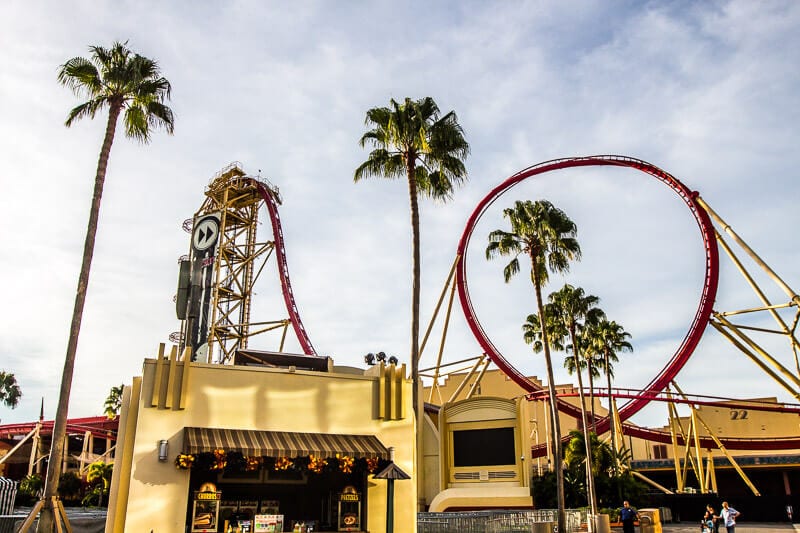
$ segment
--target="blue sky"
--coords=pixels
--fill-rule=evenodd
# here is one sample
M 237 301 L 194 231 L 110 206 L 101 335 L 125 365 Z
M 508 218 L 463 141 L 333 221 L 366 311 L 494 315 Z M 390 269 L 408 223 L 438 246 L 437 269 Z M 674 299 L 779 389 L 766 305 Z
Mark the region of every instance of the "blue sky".
M 668 171 L 700 194 L 791 286 L 799 281 L 793 231 L 798 225 L 798 162 L 800 5 L 795 2 L 475 2 L 221 2 L 7 2 L 0 5 L 0 224 L 0 279 L 5 279 L 5 309 L 0 326 L 0 368 L 15 373 L 25 395 L 17 410 L 0 407 L 2 423 L 35 419 L 43 396 L 47 417 L 54 415 L 95 168 L 104 126 L 103 118 L 64 128 L 66 113 L 80 101 L 56 82 L 57 67 L 71 57 L 88 54 L 87 46 L 127 40 L 138 53 L 157 59 L 173 86 L 174 137 L 159 131 L 145 148 L 118 135 L 110 159 L 96 251 L 75 371 L 70 416 L 99 415 L 110 386 L 128 382 L 178 325 L 172 307 L 178 257 L 188 250 L 188 237 L 179 226 L 200 207 L 209 178 L 232 160 L 269 178 L 283 193 L 282 220 L 293 287 L 303 321 L 317 350 L 341 364 L 360 365 L 365 352 L 383 350 L 407 361 L 410 314 L 410 237 L 407 193 L 402 181 L 352 183 L 353 171 L 368 153 L 358 146 L 366 109 L 407 97 L 433 96 L 443 111 L 455 110 L 470 142 L 469 180 L 448 205 L 422 204 L 423 326 L 432 312 L 468 216 L 487 191 L 518 170 L 548 159 L 593 154 L 621 154 L 644 159 Z M 500 211 L 518 199 L 548 198 L 576 220 L 585 257 L 565 279 L 554 279 L 550 291 L 568 281 L 601 298 L 601 306 L 633 335 L 634 353 L 624 358 L 617 371 L 619 386 L 637 388 L 649 382 L 679 346 L 696 308 L 702 279 L 701 238 L 687 210 L 667 188 L 642 174 L 620 171 L 568 171 L 529 181 L 500 198 L 484 217 L 470 247 L 470 285 L 479 318 L 495 343 L 528 374 L 544 374 L 543 364 L 521 340 L 520 325 L 534 308 L 532 291 L 523 276 L 507 285 L 502 280 L 502 262 L 482 259 L 486 233 L 505 225 Z M 684 391 L 725 396 L 775 396 L 788 401 L 787 395 L 711 331 L 677 379 Z M 723 267 L 718 307 L 732 309 L 757 305 L 732 268 Z M 448 361 L 478 354 L 479 349 L 456 312 L 444 354 Z M 282 318 L 274 269 L 257 290 L 256 310 L 266 319 Z M 653 405 L 635 421 L 663 424 L 667 409 Z M 274 349 L 278 340 L 266 336 L 260 348 Z M 433 363 L 435 351 L 427 350 L 421 366 Z M 784 345 L 779 345 L 785 365 L 793 364 Z M 777 302 L 787 299 L 769 288 Z

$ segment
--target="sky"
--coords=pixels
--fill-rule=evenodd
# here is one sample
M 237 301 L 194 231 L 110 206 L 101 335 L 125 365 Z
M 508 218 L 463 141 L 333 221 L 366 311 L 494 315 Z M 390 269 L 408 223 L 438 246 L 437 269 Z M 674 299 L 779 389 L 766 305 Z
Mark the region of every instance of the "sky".
M 94 177 L 106 116 L 64 127 L 67 112 L 82 101 L 56 82 L 58 67 L 72 57 L 89 55 L 88 46 L 127 41 L 130 49 L 156 60 L 173 87 L 174 136 L 157 130 L 148 146 L 129 140 L 118 128 L 109 163 L 93 265 L 74 374 L 69 417 L 97 416 L 112 385 L 128 384 L 179 325 L 173 310 L 178 258 L 189 250 L 189 236 L 180 226 L 199 209 L 212 176 L 232 161 L 279 186 L 283 200 L 280 212 L 292 285 L 302 320 L 318 353 L 333 357 L 337 365 L 364 366 L 364 353 L 383 351 L 408 364 L 411 290 L 411 239 L 407 189 L 402 180 L 353 181 L 353 171 L 369 154 L 359 146 L 366 111 L 395 99 L 432 97 L 443 112 L 455 110 L 472 150 L 466 162 L 469 178 L 448 203 L 421 202 L 423 332 L 441 291 L 467 219 L 484 195 L 510 175 L 539 162 L 566 157 L 615 154 L 643 159 L 667 171 L 699 194 L 791 287 L 800 284 L 796 245 L 800 119 L 800 4 L 793 1 L 643 1 L 239 2 L 2 2 L 0 6 L 0 279 L 5 280 L 0 337 L 0 370 L 14 373 L 24 394 L 16 410 L 0 406 L 1 423 L 35 421 L 42 401 L 48 420 L 55 412 Z M 524 374 L 543 376 L 545 363 L 521 339 L 521 324 L 535 309 L 534 293 L 524 273 L 505 284 L 502 261 L 484 259 L 488 232 L 509 227 L 501 212 L 518 200 L 549 199 L 575 221 L 584 257 L 563 277 L 553 276 L 544 295 L 569 282 L 600 298 L 600 306 L 632 335 L 633 353 L 623 355 L 616 368 L 616 386 L 641 389 L 659 373 L 684 339 L 698 305 L 704 274 L 702 241 L 690 211 L 670 189 L 648 175 L 624 169 L 571 169 L 527 180 L 497 199 L 476 228 L 468 252 L 468 282 L 477 316 L 491 339 Z M 737 398 L 771 396 L 787 402 L 791 397 L 711 329 L 675 380 L 685 392 Z M 724 258 L 715 310 L 749 309 L 760 305 L 731 263 Z M 275 263 L 269 263 L 254 296 L 254 319 L 284 319 Z M 481 351 L 456 307 L 443 352 L 444 362 L 478 356 Z M 668 419 L 665 405 L 653 403 L 632 419 L 637 423 L 660 426 Z M 795 367 L 786 342 L 763 341 L 786 366 Z M 789 297 L 765 280 L 762 286 L 774 303 L 786 303 Z M 439 337 L 423 353 L 422 369 L 435 364 Z M 574 382 L 561 367 L 564 353 L 555 353 L 556 381 Z M 263 336 L 252 347 L 275 351 L 278 337 Z M 769 317 L 747 317 L 754 326 L 775 327 Z M 296 339 L 289 338 L 286 351 L 299 352 Z M 782 311 L 791 325 L 795 310 Z M 268 223 L 258 230 L 270 240 Z

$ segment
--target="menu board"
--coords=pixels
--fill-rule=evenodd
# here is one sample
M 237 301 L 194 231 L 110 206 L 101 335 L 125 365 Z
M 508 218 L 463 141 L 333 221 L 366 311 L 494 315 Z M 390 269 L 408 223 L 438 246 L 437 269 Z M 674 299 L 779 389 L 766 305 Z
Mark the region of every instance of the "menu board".
M 283 515 L 273 515 L 261 514 L 259 515 L 255 515 L 254 520 L 254 527 L 253 531 L 259 533 L 279 533 L 283 531 L 284 517 Z

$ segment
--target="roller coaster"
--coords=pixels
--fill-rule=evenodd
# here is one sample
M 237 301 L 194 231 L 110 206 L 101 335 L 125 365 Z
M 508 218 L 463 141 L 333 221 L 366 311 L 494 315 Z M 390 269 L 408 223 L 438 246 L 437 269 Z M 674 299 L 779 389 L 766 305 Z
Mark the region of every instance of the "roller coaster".
M 486 356 L 534 399 L 542 396 L 543 390 L 513 366 L 495 346 L 478 320 L 470 296 L 467 280 L 467 252 L 473 231 L 484 213 L 501 195 L 524 180 L 562 169 L 585 167 L 620 167 L 636 170 L 661 182 L 678 196 L 696 222 L 703 243 L 705 279 L 696 312 L 687 334 L 670 360 L 644 388 L 636 391 L 617 389 L 609 403 L 617 399 L 628 401 L 617 410 L 625 434 L 656 442 L 670 442 L 673 437 L 669 432 L 649 429 L 626 422 L 653 400 L 696 405 L 720 405 L 715 399 L 696 396 L 677 398 L 668 393 L 670 385 L 692 355 L 710 324 L 794 397 L 800 400 L 800 365 L 798 353 L 800 346 L 795 335 L 800 297 L 746 245 L 700 196 L 669 173 L 647 162 L 616 154 L 558 159 L 537 164 L 513 175 L 492 189 L 477 205 L 468 219 L 456 249 L 456 257 L 446 286 L 453 283 L 469 329 Z M 292 290 L 278 208 L 282 200 L 277 188 L 259 177 L 248 176 L 236 162 L 216 175 L 206 191 L 207 199 L 193 220 L 216 212 L 221 220 L 219 253 L 215 256 L 217 277 L 210 294 L 212 315 L 208 340 L 209 349 L 219 363 L 230 363 L 233 352 L 247 347 L 248 338 L 282 326 L 281 350 L 290 324 L 306 357 L 319 357 L 302 322 Z M 287 319 L 257 323 L 250 321 L 249 300 L 255 280 L 264 268 L 259 260 L 265 261 L 273 250 L 275 254 Z M 720 312 L 713 308 L 719 284 L 720 247 L 726 252 L 764 304 L 754 309 Z M 785 336 L 789 341 L 798 369 L 796 373 L 786 368 L 746 333 L 747 327 L 734 325 L 728 317 L 753 312 L 769 312 L 778 323 L 778 329 L 770 332 Z M 746 271 L 723 237 L 724 232 L 747 253 L 787 295 L 787 302 L 772 304 Z M 757 438 L 727 437 L 718 439 L 726 448 L 744 450 L 779 450 L 800 448 L 800 436 L 780 438 Z M 259 243 L 254 239 L 258 205 L 265 204 L 270 219 L 273 241 Z M 799 413 L 800 404 L 760 404 L 751 400 L 742 400 L 748 409 Z M 558 401 L 558 410 L 577 419 L 581 416 L 578 407 L 564 400 L 571 393 L 564 393 Z M 614 416 L 610 415 L 597 420 L 597 433 L 609 431 Z M 782 309 L 792 310 L 796 315 L 790 326 L 778 312 Z M 718 447 L 711 437 L 701 437 L 698 442 L 705 448 Z M 532 451 L 534 457 L 546 454 L 545 445 L 537 445 Z M 423 348 L 431 330 L 430 326 L 422 342 Z M 179 338 L 186 339 L 189 331 L 183 330 Z

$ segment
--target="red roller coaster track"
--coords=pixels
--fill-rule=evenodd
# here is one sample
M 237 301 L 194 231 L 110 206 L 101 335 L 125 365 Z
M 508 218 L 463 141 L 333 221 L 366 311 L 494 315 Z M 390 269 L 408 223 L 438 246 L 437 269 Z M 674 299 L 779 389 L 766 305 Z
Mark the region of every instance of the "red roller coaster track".
M 672 381 L 690 357 L 700 340 L 710 318 L 718 284 L 719 266 L 718 252 L 714 229 L 707 212 L 695 201 L 698 193 L 691 191 L 677 179 L 665 171 L 647 162 L 630 157 L 611 155 L 601 155 L 553 160 L 532 166 L 508 178 L 489 192 L 476 207 L 469 218 L 458 245 L 456 280 L 459 299 L 469 327 L 483 350 L 502 371 L 528 392 L 536 392 L 542 390 L 507 361 L 491 341 L 476 317 L 467 286 L 467 251 L 470 239 L 478 222 L 486 210 L 506 191 L 526 179 L 556 170 L 579 167 L 602 166 L 613 166 L 635 169 L 651 176 L 665 184 L 677 194 L 689 209 L 699 227 L 705 250 L 705 280 L 698 308 L 691 326 L 679 348 L 668 363 L 650 383 L 619 410 L 620 419 L 625 421 L 645 406 Z M 788 449 L 800 447 L 800 437 L 783 439 L 744 439 L 732 438 L 722 439 L 725 446 L 734 449 Z M 671 442 L 668 433 L 626 424 L 626 433 L 638 437 L 660 442 Z M 579 408 L 559 399 L 558 409 L 577 418 L 580 414 Z M 607 431 L 611 421 L 606 417 L 598 422 L 597 429 L 599 433 Z M 702 439 L 703 445 L 716 446 L 711 438 Z M 544 455 L 544 446 L 534 449 L 534 455 Z
M 278 211 L 276 194 L 262 182 L 251 178 L 254 183 L 267 208 L 271 222 L 282 292 L 287 311 L 294 330 L 303 350 L 306 355 L 317 355 L 301 319 L 292 290 L 286 258 L 283 234 Z

